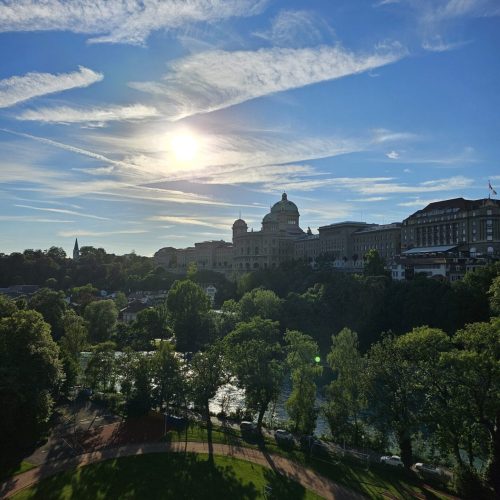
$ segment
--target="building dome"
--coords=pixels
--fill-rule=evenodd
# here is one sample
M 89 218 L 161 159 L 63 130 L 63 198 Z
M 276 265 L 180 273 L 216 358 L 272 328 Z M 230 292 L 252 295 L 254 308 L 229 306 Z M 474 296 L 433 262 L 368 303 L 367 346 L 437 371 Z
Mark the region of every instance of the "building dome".
M 237 219 L 233 224 L 233 229 L 238 228 L 246 228 L 248 227 L 245 221 L 241 219 Z
M 282 199 L 278 202 L 273 205 L 271 209 L 271 214 L 275 213 L 284 212 L 293 213 L 298 215 L 298 209 L 296 205 L 292 202 L 287 199 L 287 194 L 284 192 L 282 195 Z

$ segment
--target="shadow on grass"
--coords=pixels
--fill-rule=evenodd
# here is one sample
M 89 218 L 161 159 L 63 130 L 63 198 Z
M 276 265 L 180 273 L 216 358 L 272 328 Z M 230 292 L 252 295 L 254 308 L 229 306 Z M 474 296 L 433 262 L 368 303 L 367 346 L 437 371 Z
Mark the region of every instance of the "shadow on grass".
M 306 489 L 298 483 L 272 470 L 265 469 L 264 476 L 267 482 L 267 498 L 272 499 L 295 500 L 299 500 L 305 498 L 306 494 Z
M 222 499 L 220 498 L 251 500 L 259 497 L 259 493 L 253 483 L 242 484 L 230 466 L 211 465 L 208 461 L 193 454 L 180 455 L 176 454 L 156 454 L 116 459 L 90 465 L 83 468 L 56 475 L 39 483 L 31 489 L 21 493 L 20 498 L 31 498 L 47 500 L 59 498 L 84 499 L 107 498 L 168 499 Z

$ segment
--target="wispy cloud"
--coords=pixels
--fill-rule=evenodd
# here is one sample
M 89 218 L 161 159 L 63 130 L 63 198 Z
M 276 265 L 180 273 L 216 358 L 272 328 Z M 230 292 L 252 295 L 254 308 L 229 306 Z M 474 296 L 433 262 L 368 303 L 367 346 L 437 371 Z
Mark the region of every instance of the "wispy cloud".
M 272 21 L 270 29 L 266 31 L 253 32 L 254 36 L 270 42 L 275 46 L 297 47 L 298 46 L 313 46 L 325 42 L 325 39 L 331 39 L 334 35 L 332 28 L 314 12 L 303 10 L 281 10 Z
M 432 52 L 444 52 L 457 49 L 469 44 L 472 40 L 453 42 L 445 42 L 439 35 L 431 39 L 427 39 L 423 41 L 422 46 L 425 50 Z
M 0 215 L 0 221 L 9 222 L 16 222 L 39 223 L 74 223 L 74 221 L 72 220 L 47 219 L 43 218 L 29 216 L 13 215 Z
M 227 219 L 226 221 L 222 222 L 220 217 L 206 217 L 200 218 L 189 216 L 160 215 L 159 215 L 154 216 L 150 216 L 148 220 L 152 221 L 161 222 L 168 222 L 179 225 L 190 225 L 207 227 L 216 228 L 227 230 L 231 225 L 234 221 L 234 219 Z
M 368 197 L 353 199 L 347 201 L 354 202 L 360 202 L 367 203 L 385 201 L 389 199 L 389 197 L 377 196 L 379 197 Z
M 397 159 L 401 156 L 400 155 L 396 150 L 395 152 L 394 150 L 387 153 L 386 152 L 386 157 L 390 159 Z
M 148 233 L 148 230 L 126 230 L 104 231 L 78 230 L 72 230 L 70 231 L 63 231 L 57 232 L 58 236 L 65 237 L 82 237 L 86 236 L 99 237 L 105 237 L 113 235 L 130 234 L 139 234 Z
M 71 210 L 54 208 L 38 207 L 33 206 L 29 205 L 17 204 L 14 206 L 21 208 L 29 209 L 39 211 L 55 213 L 73 215 L 81 217 L 96 219 L 101 220 L 111 220 L 108 218 L 94 215 L 83 212 L 79 212 Z
M 112 121 L 133 121 L 160 116 L 159 112 L 155 107 L 138 104 L 124 106 L 116 106 L 96 107 L 88 109 L 78 108 L 74 108 L 66 106 L 49 107 L 27 110 L 16 116 L 17 120 L 35 121 L 51 123 L 81 123 L 102 124 Z
M 30 99 L 36 97 L 79 87 L 86 87 L 103 79 L 103 75 L 83 66 L 79 66 L 79 70 L 75 72 L 57 74 L 32 72 L 21 76 L 13 76 L 9 78 L 0 80 L 0 108 L 5 108 Z M 2 5 L 0 5 L 0 19 L 2 19 Z
M 132 82 L 128 85 L 135 89 L 161 96 L 166 100 L 166 113 L 173 121 L 199 113 L 205 113 L 228 107 L 255 98 L 324 81 L 359 73 L 392 63 L 404 57 L 406 50 L 399 44 L 381 46 L 370 54 L 356 54 L 346 50 L 340 46 L 324 46 L 298 49 L 282 48 L 261 49 L 256 51 L 238 51 L 230 52 L 219 50 L 203 52 L 170 63 L 170 71 L 161 82 Z
M 405 207 L 424 207 L 431 203 L 433 203 L 441 200 L 437 199 L 429 199 L 425 200 L 418 198 L 415 199 L 410 201 L 398 203 L 398 206 Z
M 0 32 L 19 31 L 42 31 L 53 30 L 98 35 L 90 39 L 90 42 L 97 42 L 143 44 L 151 32 L 162 29 L 174 29 L 194 23 L 203 22 L 213 22 L 233 17 L 246 17 L 255 15 L 262 12 L 268 0 L 150 0 L 146 2 L 141 0 L 73 0 L 69 2 L 65 0 L 4 0 L 0 5 Z

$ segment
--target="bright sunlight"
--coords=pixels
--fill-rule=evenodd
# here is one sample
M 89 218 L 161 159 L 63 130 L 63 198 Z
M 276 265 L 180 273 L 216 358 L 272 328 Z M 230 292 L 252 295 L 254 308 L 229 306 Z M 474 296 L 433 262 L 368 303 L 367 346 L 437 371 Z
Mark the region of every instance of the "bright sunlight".
M 189 162 L 195 159 L 198 151 L 198 141 L 192 134 L 188 133 L 180 133 L 172 136 L 170 143 L 171 149 L 175 157 L 178 162 Z

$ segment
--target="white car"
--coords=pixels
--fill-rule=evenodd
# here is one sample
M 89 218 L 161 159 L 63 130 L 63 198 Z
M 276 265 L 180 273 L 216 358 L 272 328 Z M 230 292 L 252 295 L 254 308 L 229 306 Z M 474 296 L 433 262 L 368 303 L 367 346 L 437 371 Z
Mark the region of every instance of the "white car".
M 399 456 L 395 455 L 391 455 L 393 456 L 385 456 L 381 457 L 380 461 L 385 464 L 397 467 L 404 467 L 404 464 Z

